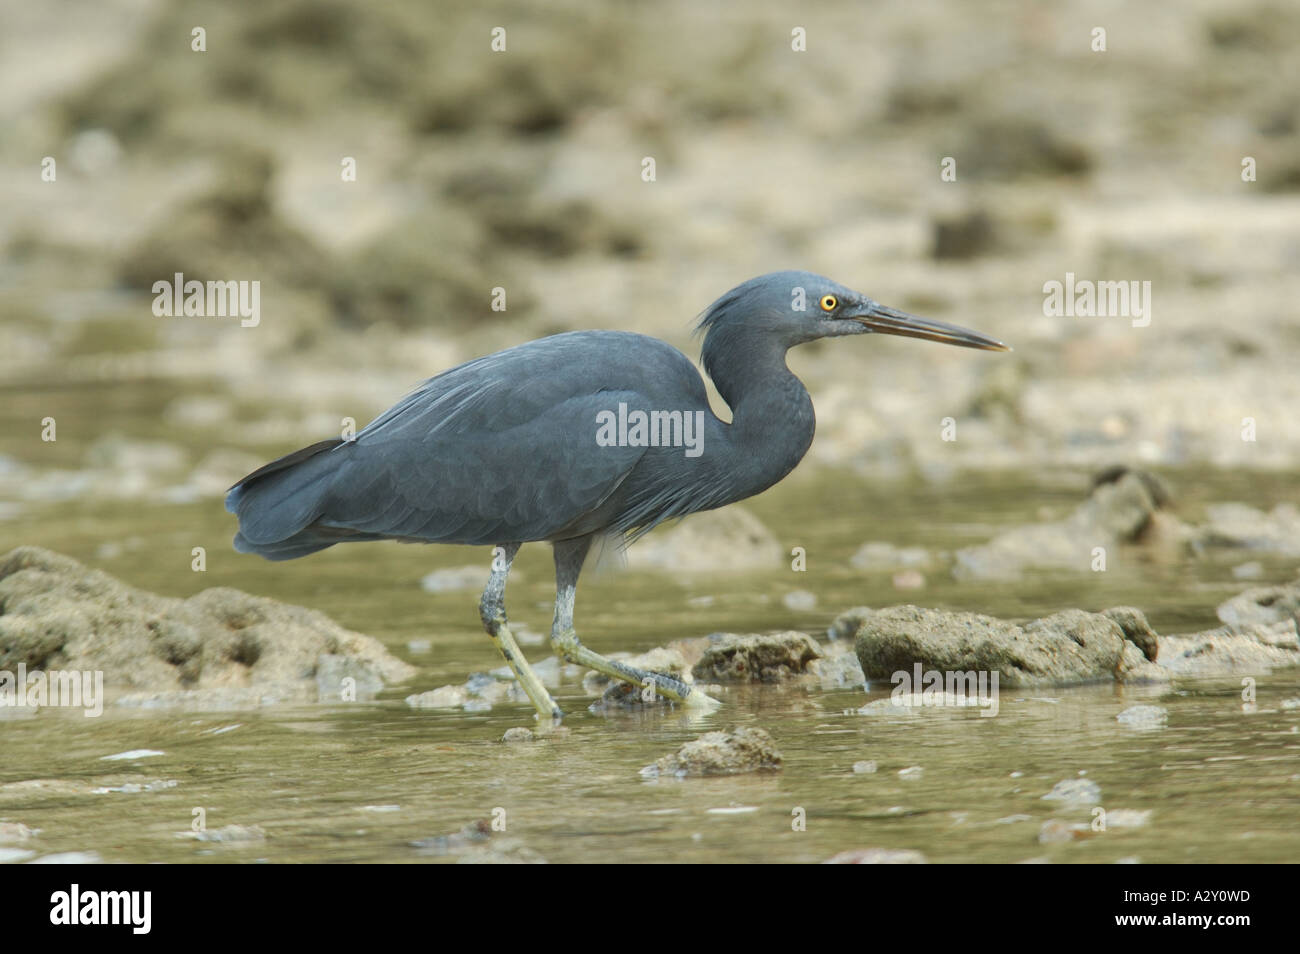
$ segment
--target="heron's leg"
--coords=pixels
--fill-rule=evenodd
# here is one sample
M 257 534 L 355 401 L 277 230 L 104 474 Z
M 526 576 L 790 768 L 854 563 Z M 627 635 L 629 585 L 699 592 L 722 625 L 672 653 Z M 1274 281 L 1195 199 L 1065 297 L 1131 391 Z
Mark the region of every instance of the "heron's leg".
M 524 691 L 536 709 L 542 721 L 560 720 L 562 713 L 525 658 L 508 626 L 504 603 L 504 594 L 507 577 L 514 558 L 521 546 L 517 542 L 502 546 L 504 553 L 499 560 L 494 552 L 492 572 L 480 602 L 480 615 L 486 632 L 513 672 Z
M 652 685 L 654 691 L 667 698 L 689 707 L 716 707 L 719 703 L 698 689 L 666 674 L 648 672 L 605 657 L 583 646 L 577 636 L 573 622 L 576 584 L 591 543 L 591 537 L 554 542 L 557 583 L 557 596 L 551 643 L 555 653 L 567 661 L 595 670 L 615 679 L 641 687 Z

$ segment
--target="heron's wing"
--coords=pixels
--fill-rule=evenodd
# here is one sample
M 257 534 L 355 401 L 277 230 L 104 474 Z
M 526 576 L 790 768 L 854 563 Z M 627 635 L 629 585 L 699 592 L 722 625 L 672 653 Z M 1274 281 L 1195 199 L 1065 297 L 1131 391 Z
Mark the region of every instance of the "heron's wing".
M 340 456 L 316 524 L 362 533 L 428 541 L 485 544 L 546 539 L 600 506 L 634 468 L 646 448 L 597 445 L 598 413 L 616 408 L 620 400 L 635 408 L 646 403 L 635 391 L 604 391 L 564 395 L 565 384 L 543 374 L 512 377 L 474 369 L 475 362 L 460 368 L 479 372 L 437 377 L 363 430 L 354 441 L 328 452 Z M 577 377 L 565 375 L 569 389 Z

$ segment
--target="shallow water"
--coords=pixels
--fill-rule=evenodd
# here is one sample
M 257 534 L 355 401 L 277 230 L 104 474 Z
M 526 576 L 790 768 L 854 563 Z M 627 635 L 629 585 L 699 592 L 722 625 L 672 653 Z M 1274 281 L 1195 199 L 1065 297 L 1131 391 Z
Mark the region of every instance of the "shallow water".
M 500 665 L 477 626 L 474 592 L 424 593 L 418 580 L 431 569 L 486 561 L 486 550 L 371 544 L 340 548 L 291 564 L 269 564 L 228 550 L 232 520 L 211 502 L 180 507 L 65 503 L 4 522 L 5 546 L 33 542 L 71 555 L 146 589 L 183 597 L 207 586 L 228 585 L 321 609 L 346 626 L 370 633 L 422 670 L 414 683 L 367 703 L 204 714 L 110 709 L 98 720 L 65 711 L 11 714 L 0 722 L 0 819 L 43 829 L 37 840 L 11 846 L 38 852 L 94 851 L 108 861 L 418 861 L 456 858 L 422 851 L 410 844 L 497 817 L 507 829 L 492 841 L 553 861 L 819 861 L 851 848 L 916 849 L 932 861 L 1300 861 L 1300 710 L 1279 707 L 1300 695 L 1300 672 L 1289 670 L 1258 679 L 1256 707 L 1243 706 L 1240 679 L 1184 681 L 1168 687 L 1003 691 L 997 718 L 982 718 L 977 709 L 925 709 L 906 717 L 859 716 L 858 707 L 889 692 L 771 687 L 729 689 L 719 712 L 594 715 L 576 681 L 555 694 L 568 715 L 565 732 L 531 744 L 501 744 L 505 729 L 534 722 L 524 705 L 481 713 L 407 709 L 402 698 Z M 1211 628 L 1216 603 L 1247 586 L 1230 572 L 1249 555 L 1157 561 L 1120 553 L 1108 573 L 1001 584 L 955 583 L 936 571 L 921 590 L 896 591 L 888 576 L 851 569 L 848 558 L 866 539 L 947 549 L 983 540 L 1004 525 L 1068 513 L 1085 491 L 1075 479 L 977 478 L 938 485 L 869 483 L 850 474 L 801 472 L 751 505 L 786 547 L 805 546 L 809 570 L 677 578 L 630 570 L 592 574 L 580 587 L 578 632 L 598 652 L 633 651 L 708 632 L 799 628 L 818 635 L 847 606 L 911 602 L 1015 617 L 1128 603 L 1144 608 L 1162 633 Z M 637 770 L 704 731 L 736 724 L 767 728 L 786 758 L 783 772 L 718 779 L 643 779 Z M 1037 841 L 1043 822 L 1092 823 L 1094 807 L 1042 800 L 1057 782 L 1085 775 L 1101 788 L 1101 808 L 1151 811 L 1149 823 L 1051 845 Z M 1295 477 L 1208 473 L 1172 475 L 1186 520 L 1207 502 L 1239 498 L 1261 507 L 1287 499 Z M 544 633 L 549 622 L 552 581 L 547 547 L 526 547 L 508 595 L 512 618 Z M 185 838 L 196 808 L 205 809 L 207 829 L 260 825 L 264 840 L 213 844 Z M 1167 707 L 1167 727 L 1142 731 L 1120 724 L 1114 716 L 1136 703 Z M 813 611 L 788 610 L 780 598 L 794 588 L 818 595 Z M 1293 579 L 1294 562 L 1264 560 L 1266 581 Z M 93 789 L 162 781 L 176 784 L 153 791 L 94 793 Z M 199 576 L 188 569 L 193 545 L 208 549 L 208 570 Z M 104 756 L 140 748 L 165 753 L 132 761 L 101 761 Z M 875 774 L 854 774 L 853 764 L 875 760 Z M 432 638 L 429 652 L 411 652 L 409 641 Z M 534 662 L 546 658 L 546 647 L 525 647 Z M 801 808 L 807 830 L 793 830 Z

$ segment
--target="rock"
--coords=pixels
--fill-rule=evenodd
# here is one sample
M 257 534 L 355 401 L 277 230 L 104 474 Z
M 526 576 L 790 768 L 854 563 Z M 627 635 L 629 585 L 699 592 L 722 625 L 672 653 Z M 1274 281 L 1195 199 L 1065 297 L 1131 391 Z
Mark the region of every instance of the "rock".
M 0 671 L 14 668 L 104 671 L 106 686 L 153 693 L 156 704 L 183 703 L 195 690 L 246 690 L 260 699 L 270 695 L 290 702 L 317 699 L 319 674 L 363 673 L 367 687 L 411 679 L 416 670 L 388 653 L 377 640 L 342 628 L 321 613 L 226 588 L 207 589 L 184 601 L 141 591 L 67 557 L 35 547 L 20 547 L 0 559 Z
M 813 638 L 796 630 L 770 634 L 740 635 L 722 633 L 712 634 L 700 660 L 694 666 L 692 672 L 696 679 L 711 681 L 779 682 L 807 671 L 808 664 L 822 656 L 821 649 Z
M 647 699 L 643 688 L 619 681 L 609 683 L 599 699 L 588 707 L 590 712 L 603 713 L 630 710 L 659 709 L 667 709 L 675 704 L 656 692 Z
M 1132 642 L 1125 642 L 1120 662 L 1114 673 L 1114 677 L 1117 682 L 1125 684 L 1156 683 L 1164 683 L 1169 681 L 1171 674 L 1160 665 L 1149 660 L 1142 649 Z
M 1148 661 L 1155 662 L 1158 656 L 1158 638 L 1142 611 L 1132 607 L 1114 607 L 1103 611 L 1103 615 L 1117 623 L 1127 639 L 1139 648 Z
M 461 686 L 447 685 L 423 693 L 407 696 L 404 701 L 412 708 L 462 708 L 466 711 L 488 711 L 498 704 L 529 702 L 507 666 L 489 673 L 475 673 Z M 558 662 L 553 657 L 533 668 L 545 684 L 553 688 L 558 684 Z M 545 667 L 547 662 L 553 663 L 550 668 Z
M 1235 633 L 1228 628 L 1200 633 L 1161 637 L 1160 668 L 1168 674 L 1182 676 L 1216 676 L 1249 673 L 1264 674 L 1276 669 L 1300 664 L 1300 647 L 1297 643 L 1294 623 L 1272 626 L 1252 626 Z
M 463 687 L 447 685 L 427 692 L 407 696 L 404 701 L 409 706 L 413 708 L 456 708 L 464 705 L 469 698 L 469 694 Z
M 686 744 L 674 755 L 666 756 L 641 770 L 643 777 L 732 775 L 757 771 L 776 771 L 782 768 L 783 759 L 770 735 L 762 728 L 737 727 L 724 731 L 709 732 Z
M 841 852 L 827 860 L 822 864 L 929 864 L 922 852 L 906 849 L 857 849 Z
M 534 740 L 535 736 L 531 729 L 524 727 L 512 727 L 505 732 L 502 738 L 502 742 L 507 743 L 528 742 Z
M 834 641 L 847 640 L 852 642 L 864 623 L 875 611 L 868 607 L 854 607 L 843 612 L 836 617 L 828 628 L 826 635 L 829 640 Z
M 316 679 L 319 702 L 348 701 L 371 701 L 384 689 L 385 682 L 382 672 L 371 660 L 332 654 L 323 654 L 319 657 Z
M 1090 779 L 1083 778 L 1067 779 L 1057 783 L 1050 792 L 1042 796 L 1042 800 L 1050 800 L 1076 804 L 1097 804 L 1101 799 L 1101 791 L 1099 786 Z
M 901 780 L 908 780 L 915 781 L 921 779 L 924 773 L 923 767 L 919 766 L 910 766 L 899 771 L 898 774 Z
M 987 616 L 942 611 L 907 605 L 878 610 L 860 607 L 846 611 L 832 623 L 829 632 L 840 638 L 853 635 L 856 655 L 867 680 L 889 680 L 897 671 L 911 672 L 915 665 L 942 672 L 997 671 L 1001 687 L 1025 687 L 1074 684 L 1108 678 L 1124 684 L 1163 683 L 1177 676 L 1264 673 L 1289 665 L 1300 665 L 1300 640 L 1291 610 L 1298 585 L 1253 589 L 1221 605 L 1219 615 L 1242 623 L 1215 631 L 1165 636 L 1157 635 L 1139 609 L 1118 606 L 1097 614 L 1069 609 L 1022 626 Z M 879 701 L 869 715 L 888 707 Z
M 1152 728 L 1161 727 L 1167 724 L 1168 712 L 1165 708 L 1153 705 L 1136 705 L 1126 709 L 1116 716 L 1117 722 L 1136 728 Z
M 1116 478 L 1098 483 L 1087 500 L 1063 521 L 1024 525 L 1004 532 L 985 544 L 959 550 L 955 555 L 954 576 L 964 580 L 1015 580 L 1027 569 L 1056 569 L 1086 572 L 1091 569 L 1094 547 L 1113 547 L 1119 543 L 1138 541 L 1153 523 L 1161 506 L 1157 498 L 1164 499 L 1165 492 L 1158 490 L 1153 494 L 1155 478 L 1142 472 L 1126 471 Z
M 1119 625 L 1107 617 L 1073 609 L 1020 626 L 988 616 L 924 609 L 908 605 L 881 610 L 862 618 L 855 640 L 855 650 L 867 679 L 888 681 L 896 671 L 911 672 L 918 662 L 928 672 L 998 671 L 1001 685 L 1019 687 L 1061 685 L 1111 678 L 1120 664 L 1126 640 Z
M 823 688 L 838 688 L 864 685 L 865 679 L 860 663 L 852 651 L 836 651 L 818 659 L 813 660 L 807 664 L 806 671 L 817 679 Z
M 785 553 L 775 536 L 747 509 L 734 505 L 722 509 L 695 514 L 669 529 L 659 529 L 627 550 L 628 567 L 640 570 L 653 569 L 690 574 L 739 572 L 774 569 L 783 565 Z
M 855 774 L 873 774 L 877 772 L 878 768 L 876 761 L 872 760 L 863 760 L 853 764 L 852 769 Z
M 1290 504 L 1280 504 L 1268 513 L 1242 503 L 1231 502 L 1212 505 L 1206 508 L 1207 521 L 1193 532 L 1194 545 L 1205 548 L 1234 548 L 1289 557 L 1300 556 L 1300 509 Z
M 1250 589 L 1224 602 L 1217 608 L 1216 615 L 1224 623 L 1231 627 L 1238 628 L 1289 622 L 1295 625 L 1300 618 L 1300 582 L 1283 585 L 1262 587 Z

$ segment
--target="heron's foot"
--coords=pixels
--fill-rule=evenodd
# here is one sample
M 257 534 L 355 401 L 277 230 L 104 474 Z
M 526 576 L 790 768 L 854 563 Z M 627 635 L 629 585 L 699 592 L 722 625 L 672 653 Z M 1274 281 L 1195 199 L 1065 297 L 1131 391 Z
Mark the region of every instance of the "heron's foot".
M 609 659 L 583 646 L 572 629 L 553 631 L 551 641 L 554 652 L 566 661 L 589 668 L 613 678 L 656 693 L 687 708 L 714 709 L 722 704 L 696 688 L 674 677 L 639 669 L 618 661 Z
M 489 617 L 485 614 L 484 623 L 485 629 L 537 712 L 539 721 L 544 724 L 557 723 L 564 717 L 562 712 L 525 658 L 509 627 L 504 614 Z

